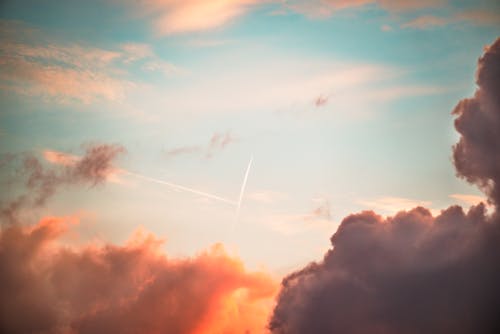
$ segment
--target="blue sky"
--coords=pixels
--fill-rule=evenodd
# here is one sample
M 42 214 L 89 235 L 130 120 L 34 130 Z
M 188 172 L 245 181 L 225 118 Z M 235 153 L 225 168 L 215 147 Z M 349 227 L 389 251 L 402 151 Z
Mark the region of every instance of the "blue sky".
M 122 242 L 139 225 L 167 239 L 166 249 L 174 255 L 189 255 L 220 241 L 253 266 L 265 266 L 279 274 L 306 262 L 328 249 L 328 237 L 347 213 L 371 209 L 386 215 L 421 204 L 438 211 L 453 203 L 471 205 L 481 193 L 454 176 L 450 148 L 456 141 L 451 112 L 458 100 L 473 95 L 475 64 L 484 47 L 500 34 L 499 6 L 492 1 L 212 1 L 148 1 L 135 2 L 99 1 L 5 1 L 0 6 L 2 46 L 0 120 L 0 153 L 33 151 L 41 155 L 48 150 L 81 156 L 82 145 L 96 142 L 119 143 L 128 149 L 117 167 L 160 180 L 164 180 L 236 200 L 249 159 L 254 157 L 239 221 L 233 230 L 235 207 L 123 174 L 119 182 L 93 188 L 68 189 L 54 197 L 42 210 L 44 214 L 80 215 L 85 236 Z M 8 181 L 11 172 L 2 169 L 2 181 Z

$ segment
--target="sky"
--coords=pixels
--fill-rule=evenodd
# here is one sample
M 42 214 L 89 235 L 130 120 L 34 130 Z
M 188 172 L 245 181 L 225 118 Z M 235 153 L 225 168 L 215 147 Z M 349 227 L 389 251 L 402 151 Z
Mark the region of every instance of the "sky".
M 472 212 L 486 203 L 481 221 L 495 221 L 497 206 L 498 161 L 486 164 L 498 154 L 473 155 L 475 144 L 498 142 L 496 66 L 477 62 L 483 53 L 497 54 L 492 45 L 500 34 L 500 5 L 494 1 L 291 0 L 174 0 L 4 1 L 0 3 L 0 170 L 2 217 L 0 241 L 12 246 L 19 263 L 51 258 L 45 272 L 29 272 L 8 261 L 9 248 L 0 256 L 6 268 L 16 273 L 4 281 L 36 282 L 33 294 L 41 305 L 49 301 L 59 311 L 58 301 L 67 300 L 65 316 L 55 310 L 47 316 L 32 302 L 33 329 L 20 322 L 6 322 L 7 309 L 2 308 L 4 328 L 16 333 L 50 328 L 49 332 L 121 330 L 111 325 L 128 313 L 140 315 L 129 324 L 131 331 L 160 332 L 166 328 L 179 333 L 265 332 L 290 333 L 348 331 L 305 315 L 329 304 L 316 305 L 306 297 L 312 288 L 316 293 L 350 299 L 349 288 L 324 278 L 355 270 L 342 262 L 362 261 L 332 250 L 353 243 L 348 227 L 351 220 L 390 226 L 406 221 L 474 220 Z M 174 300 L 203 300 L 198 309 L 181 304 L 160 323 L 141 313 L 141 306 L 150 305 L 161 315 L 162 305 L 144 285 Z M 353 333 L 411 332 L 405 324 L 389 328 L 364 309 L 371 322 Z M 83 298 L 86 284 L 98 284 L 104 293 L 123 274 L 124 286 L 113 288 L 112 296 Z M 466 117 L 472 106 L 457 104 L 465 98 L 484 107 L 477 110 L 494 115 L 487 121 L 475 123 Z M 380 231 L 380 241 L 397 254 L 406 235 Z M 74 277 L 60 296 L 43 278 L 63 275 Z M 29 259 L 23 257 L 22 247 L 37 240 L 44 246 Z M 443 323 L 424 321 L 421 330 L 458 330 Z M 214 291 L 199 292 L 195 287 L 205 280 L 214 283 Z M 135 300 L 126 310 L 121 309 L 116 296 Z M 423 254 L 393 260 L 418 264 Z M 100 304 L 104 310 L 98 317 L 85 313 Z M 349 304 L 347 320 L 356 319 L 354 301 Z M 301 286 L 303 274 L 312 275 L 310 288 Z M 112 262 L 121 256 L 133 259 L 118 267 Z M 91 266 L 83 273 L 67 263 Z M 449 212 L 459 204 L 467 213 Z M 480 73 L 492 73 L 493 79 L 481 79 Z M 104 274 L 98 264 L 114 268 Z M 483 311 L 474 320 L 488 321 Z M 26 307 L 22 303 L 10 313 L 15 314 Z M 468 125 L 489 130 L 467 131 Z M 296 279 L 295 289 L 284 283 Z M 189 318 L 205 320 L 187 325 Z M 399 284 L 403 292 L 413 285 Z M 397 307 L 372 303 L 374 307 Z

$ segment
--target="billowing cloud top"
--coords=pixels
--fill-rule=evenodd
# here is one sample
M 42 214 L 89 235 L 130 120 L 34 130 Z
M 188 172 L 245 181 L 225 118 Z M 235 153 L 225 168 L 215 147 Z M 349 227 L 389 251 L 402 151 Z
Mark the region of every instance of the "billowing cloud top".
M 234 333 L 257 332 L 265 326 L 266 318 L 275 289 L 275 281 L 262 272 L 248 272 L 239 260 L 226 254 L 220 245 L 195 257 L 186 259 L 169 259 L 159 251 L 161 241 L 146 232 L 138 233 L 124 246 L 90 244 L 86 246 L 69 248 L 61 245 L 58 241 L 68 228 L 65 218 L 47 217 L 34 226 L 9 225 L 0 231 L 0 315 L 0 332 L 5 333 L 219 333 Z
M 485 53 L 478 61 L 477 81 L 478 89 L 472 98 L 462 100 L 452 112 L 459 116 L 455 121 L 455 127 L 461 135 L 460 141 L 455 145 L 453 159 L 459 176 L 463 177 L 468 181 L 476 184 L 488 195 L 491 202 L 496 205 L 497 211 L 500 207 L 500 89 L 500 39 L 485 49 Z

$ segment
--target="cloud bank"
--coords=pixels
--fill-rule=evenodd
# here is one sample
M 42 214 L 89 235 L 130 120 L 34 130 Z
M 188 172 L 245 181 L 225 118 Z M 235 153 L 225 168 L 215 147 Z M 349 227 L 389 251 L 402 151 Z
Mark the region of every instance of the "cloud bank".
M 500 307 L 500 261 L 500 219 L 498 213 L 500 202 L 500 98 L 500 38 L 484 51 L 478 63 L 477 80 L 478 88 L 474 97 L 460 101 L 452 113 L 457 116 L 455 126 L 461 136 L 460 140 L 453 148 L 453 159 L 459 176 L 480 187 L 497 210 L 489 216 L 482 203 L 472 207 L 466 213 L 460 206 L 452 206 L 434 218 L 426 208 L 418 207 L 385 219 L 371 211 L 366 211 L 346 217 L 335 234 L 331 238 L 332 247 L 320 262 L 312 264 L 287 276 L 284 280 L 269 326 L 273 333 L 469 333 L 500 333 L 497 311 Z
M 229 257 L 219 244 L 193 258 L 175 259 L 166 257 L 159 249 L 162 242 L 149 233 L 136 233 L 124 247 L 110 244 L 75 247 L 64 246 L 58 241 L 69 227 L 63 218 L 47 217 L 34 226 L 8 225 L 0 230 L 0 317 L 0 332 L 5 333 L 238 333 L 258 333 L 263 330 L 276 288 L 274 281 L 263 272 L 248 272 L 237 258 Z

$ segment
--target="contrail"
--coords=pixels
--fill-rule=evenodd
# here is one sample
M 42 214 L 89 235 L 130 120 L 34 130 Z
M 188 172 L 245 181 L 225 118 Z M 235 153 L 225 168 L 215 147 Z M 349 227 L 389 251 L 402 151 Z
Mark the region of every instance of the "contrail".
M 236 222 L 238 221 L 239 217 L 240 210 L 244 194 L 249 174 L 253 159 L 253 157 L 251 157 L 247 168 L 245 173 L 242 185 L 240 191 L 239 198 L 237 203 L 236 216 Z M 233 227 L 234 229 L 234 224 Z
M 122 170 L 124 173 L 152 182 L 159 184 L 165 185 L 175 189 L 184 191 L 199 195 L 208 198 L 220 201 L 229 204 L 233 205 L 237 205 L 238 209 L 240 204 L 242 204 L 231 200 L 215 195 L 198 190 L 190 188 L 173 183 L 158 179 L 146 176 L 128 171 Z M 240 201 L 241 203 L 241 195 L 240 193 Z M 247 172 L 248 175 L 248 169 Z

